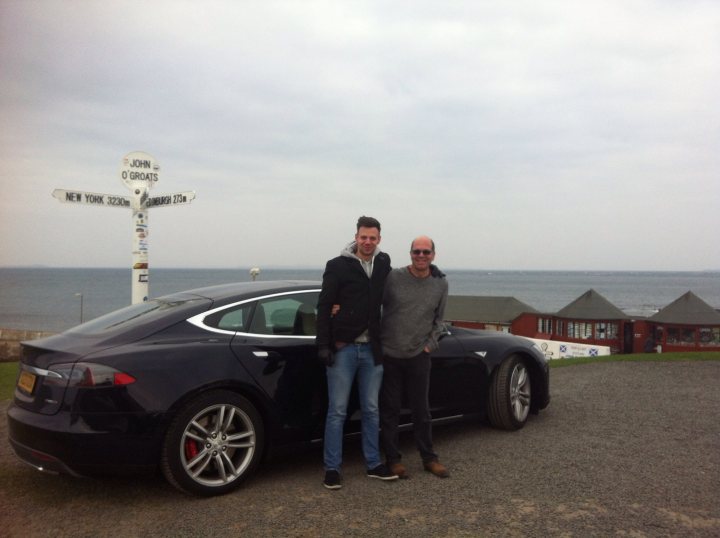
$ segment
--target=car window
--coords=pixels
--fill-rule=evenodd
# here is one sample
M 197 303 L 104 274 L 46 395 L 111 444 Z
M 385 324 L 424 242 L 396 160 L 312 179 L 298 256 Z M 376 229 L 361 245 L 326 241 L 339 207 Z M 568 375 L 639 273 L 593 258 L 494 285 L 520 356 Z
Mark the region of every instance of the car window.
M 79 335 L 96 335 L 121 330 L 127 330 L 150 323 L 163 318 L 168 318 L 175 311 L 181 311 L 186 308 L 190 308 L 207 300 L 202 298 L 197 298 L 170 300 L 162 298 L 147 301 L 129 306 L 109 313 L 73 328 L 67 332 Z
M 208 326 L 224 330 L 239 332 L 243 332 L 247 329 L 250 313 L 252 309 L 252 303 L 246 303 L 227 310 L 220 311 L 206 317 L 204 323 Z
M 267 298 L 258 301 L 248 332 L 256 334 L 308 336 L 316 336 L 316 308 L 318 293 L 312 292 Z

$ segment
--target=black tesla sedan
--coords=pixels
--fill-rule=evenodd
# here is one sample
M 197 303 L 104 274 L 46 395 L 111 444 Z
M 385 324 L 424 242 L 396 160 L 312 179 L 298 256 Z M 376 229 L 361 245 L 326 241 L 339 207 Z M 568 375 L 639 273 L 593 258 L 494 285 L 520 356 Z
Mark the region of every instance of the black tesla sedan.
M 80 475 L 159 467 L 169 482 L 185 492 L 205 496 L 226 493 L 237 487 L 272 449 L 322 441 L 327 401 L 325 371 L 315 354 L 315 314 L 320 285 L 314 282 L 283 281 L 228 284 L 178 293 L 121 309 L 51 337 L 24 343 L 14 400 L 7 412 L 10 443 L 18 457 L 39 470 Z M 449 327 L 434 354 L 430 394 L 433 420 L 469 417 L 487 418 L 493 426 L 511 431 L 523 427 L 530 413 L 536 413 L 549 404 L 549 372 L 544 355 L 531 341 L 506 334 Z M 347 434 L 359 432 L 359 413 L 350 404 Z

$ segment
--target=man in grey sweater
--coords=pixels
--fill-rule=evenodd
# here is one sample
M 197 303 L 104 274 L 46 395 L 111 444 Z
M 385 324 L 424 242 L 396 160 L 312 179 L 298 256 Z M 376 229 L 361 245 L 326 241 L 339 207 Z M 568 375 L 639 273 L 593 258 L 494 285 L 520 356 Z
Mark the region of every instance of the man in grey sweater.
M 381 336 L 384 360 L 384 375 L 380 398 L 381 439 L 390 471 L 402 478 L 408 478 L 407 470 L 401 462 L 401 455 L 398 449 L 398 427 L 403 391 L 407 390 L 414 428 L 415 441 L 425 470 L 441 478 L 449 477 L 448 469 L 439 462 L 432 445 L 431 416 L 429 409 L 429 387 L 431 364 L 430 352 L 438 348 L 438 339 L 442 331 L 442 322 L 448 294 L 448 284 L 442 273 L 431 265 L 435 255 L 435 244 L 429 237 L 420 236 L 411 243 L 411 265 L 392 270 L 386 280 L 383 301 Z

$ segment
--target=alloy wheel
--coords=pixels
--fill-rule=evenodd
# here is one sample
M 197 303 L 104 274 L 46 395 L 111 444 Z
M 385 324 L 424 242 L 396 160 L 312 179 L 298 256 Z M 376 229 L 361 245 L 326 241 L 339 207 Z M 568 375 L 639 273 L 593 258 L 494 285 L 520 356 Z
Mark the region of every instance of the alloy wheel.
M 199 412 L 187 425 L 182 436 L 180 447 L 182 464 L 188 476 L 200 484 L 207 486 L 220 486 L 231 482 L 243 474 L 252 461 L 257 447 L 256 433 L 251 419 L 243 410 L 236 406 L 228 404 L 217 404 L 208 407 Z
M 531 388 L 530 377 L 526 368 L 522 363 L 515 365 L 512 372 L 510 384 L 510 402 L 513 414 L 515 418 L 518 422 L 524 422 L 528 415 L 530 409 L 531 397 Z

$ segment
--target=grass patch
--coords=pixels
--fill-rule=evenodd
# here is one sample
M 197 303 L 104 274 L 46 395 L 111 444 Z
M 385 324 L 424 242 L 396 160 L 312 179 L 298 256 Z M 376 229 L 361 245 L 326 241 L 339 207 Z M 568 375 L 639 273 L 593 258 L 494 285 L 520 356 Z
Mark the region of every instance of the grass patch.
M 694 361 L 715 361 L 720 360 L 720 352 L 674 352 L 670 353 L 647 353 L 616 355 L 559 359 L 550 360 L 550 367 L 561 367 L 602 362 L 671 362 Z
M 0 401 L 12 399 L 18 371 L 18 362 L 0 362 Z

